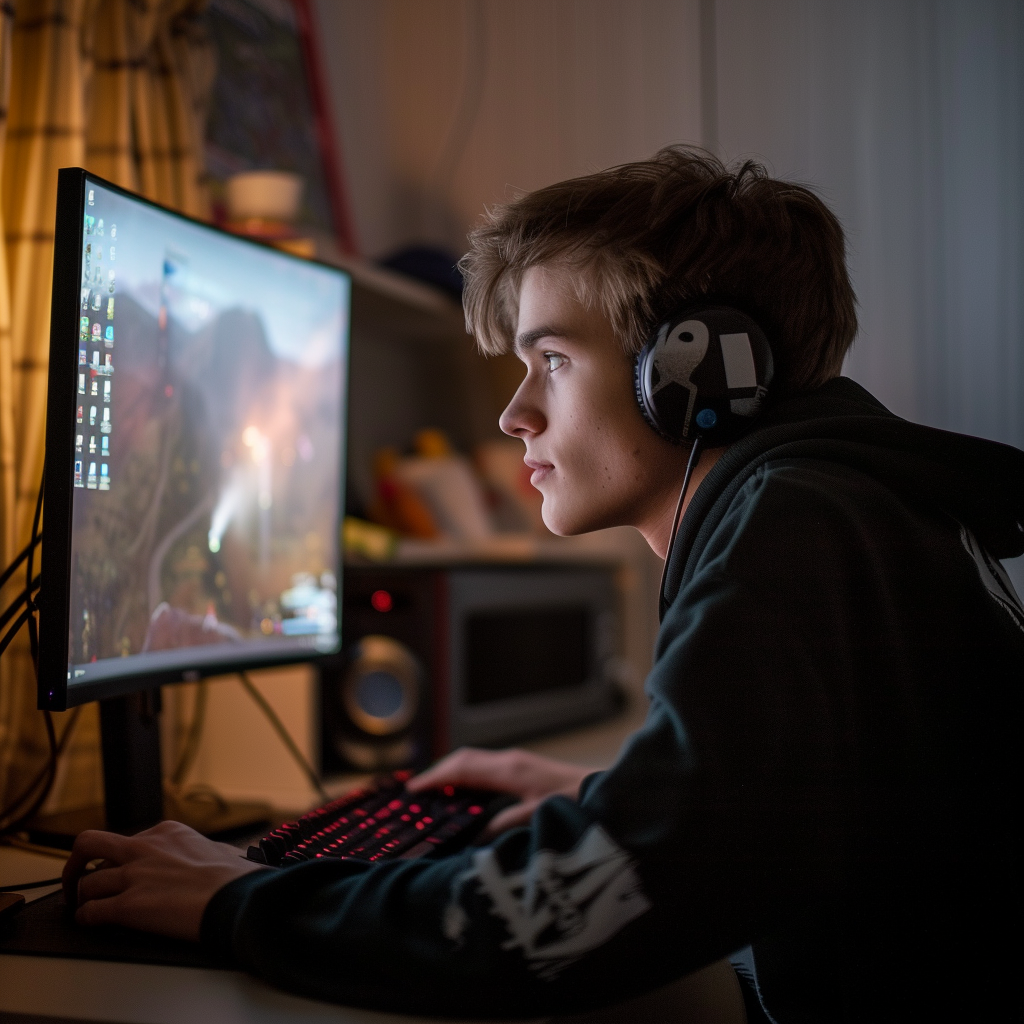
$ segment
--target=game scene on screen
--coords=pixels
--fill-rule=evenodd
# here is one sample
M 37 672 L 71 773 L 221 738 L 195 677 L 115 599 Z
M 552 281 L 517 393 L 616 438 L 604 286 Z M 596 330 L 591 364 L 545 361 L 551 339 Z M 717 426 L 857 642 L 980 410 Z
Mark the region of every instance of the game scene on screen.
M 337 578 L 349 285 L 341 273 L 236 240 L 89 182 L 85 206 L 75 427 L 69 666 L 69 684 L 136 672 L 189 667 L 193 661 L 231 663 L 268 648 L 334 650 L 338 643 Z

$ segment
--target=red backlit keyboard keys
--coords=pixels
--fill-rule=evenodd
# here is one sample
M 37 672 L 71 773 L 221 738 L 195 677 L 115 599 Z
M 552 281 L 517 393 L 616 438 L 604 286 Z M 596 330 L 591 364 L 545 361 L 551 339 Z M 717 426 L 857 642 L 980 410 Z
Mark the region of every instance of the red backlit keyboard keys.
M 451 787 L 419 793 L 414 798 L 404 790 L 408 771 L 380 780 L 370 787 L 347 795 L 274 830 L 249 849 L 249 859 L 275 866 L 286 866 L 324 857 L 349 858 L 372 862 L 396 858 L 409 859 L 421 856 L 444 856 L 469 844 L 497 812 L 515 801 L 506 795 Z

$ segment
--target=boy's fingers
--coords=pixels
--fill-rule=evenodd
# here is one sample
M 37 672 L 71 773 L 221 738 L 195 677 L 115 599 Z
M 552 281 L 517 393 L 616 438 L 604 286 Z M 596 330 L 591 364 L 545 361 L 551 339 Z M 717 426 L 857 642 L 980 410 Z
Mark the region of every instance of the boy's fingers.
M 534 812 L 541 802 L 543 798 L 537 798 L 516 804 L 503 810 L 490 821 L 480 837 L 485 840 L 494 839 L 503 832 L 529 823 Z
M 77 893 L 78 881 L 90 861 L 99 860 L 120 864 L 129 858 L 131 839 L 114 833 L 92 830 L 88 830 L 81 833 L 76 840 L 62 873 L 65 901 L 69 906 L 74 907 L 77 903 Z
M 507 788 L 510 778 L 505 752 L 486 751 L 469 748 L 463 748 L 453 753 L 422 773 L 407 781 L 407 789 L 412 792 L 449 785 L 498 790 Z
M 128 924 L 122 918 L 125 908 L 125 895 L 121 893 L 106 898 L 98 899 L 91 899 L 80 906 L 75 913 L 75 920 L 77 924 L 90 926 L 112 924 Z
M 84 874 L 79 880 L 77 893 L 79 907 L 90 901 L 104 899 L 120 893 L 126 888 L 126 881 L 123 868 L 118 867 L 97 870 Z

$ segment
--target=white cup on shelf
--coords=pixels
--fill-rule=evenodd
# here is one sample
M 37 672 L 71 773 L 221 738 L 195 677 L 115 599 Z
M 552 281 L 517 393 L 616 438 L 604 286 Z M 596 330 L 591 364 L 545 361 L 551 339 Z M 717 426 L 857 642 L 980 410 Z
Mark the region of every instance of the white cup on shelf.
M 242 172 L 231 176 L 226 182 L 226 196 L 229 219 L 237 221 L 256 218 L 275 221 L 292 222 L 297 216 L 301 201 L 304 182 L 301 176 L 290 172 L 270 170 Z

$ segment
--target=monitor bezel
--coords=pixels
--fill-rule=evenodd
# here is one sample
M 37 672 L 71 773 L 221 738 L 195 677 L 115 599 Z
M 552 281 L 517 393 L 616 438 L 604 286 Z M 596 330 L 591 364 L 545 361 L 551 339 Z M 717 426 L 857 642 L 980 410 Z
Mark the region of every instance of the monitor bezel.
M 347 392 L 351 341 L 351 301 L 342 369 L 345 436 L 340 444 L 337 565 L 339 624 L 337 643 L 327 650 L 320 649 L 256 653 L 212 665 L 149 671 L 68 685 L 68 663 L 75 422 L 73 412 L 76 400 L 78 347 L 67 342 L 78 337 L 86 188 L 90 182 L 239 243 L 266 249 L 281 257 L 316 264 L 347 279 L 351 298 L 353 276 L 345 270 L 323 261 L 308 260 L 185 215 L 77 167 L 58 170 L 45 439 L 46 449 L 42 537 L 39 644 L 36 704 L 40 710 L 60 711 L 91 701 L 121 696 L 135 691 L 255 669 L 318 662 L 337 656 L 341 649 L 343 562 L 341 531 L 345 505 L 348 410 Z

